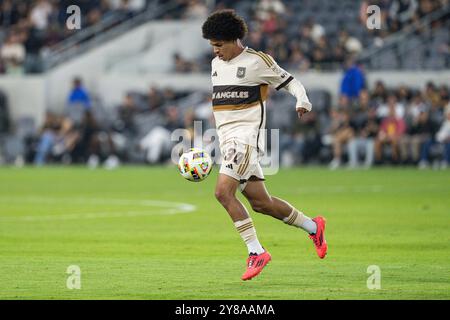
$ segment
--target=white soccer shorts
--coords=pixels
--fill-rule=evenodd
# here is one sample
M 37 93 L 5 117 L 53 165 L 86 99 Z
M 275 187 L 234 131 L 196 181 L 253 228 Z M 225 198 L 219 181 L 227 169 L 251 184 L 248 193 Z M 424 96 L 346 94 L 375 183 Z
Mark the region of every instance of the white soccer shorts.
M 230 140 L 229 142 L 225 143 L 222 149 L 222 163 L 219 172 L 235 179 L 240 182 L 240 191 L 242 192 L 245 188 L 250 177 L 255 176 L 257 179 L 264 180 L 263 171 L 259 163 L 259 158 L 257 149 L 247 144 L 245 144 L 235 140 Z

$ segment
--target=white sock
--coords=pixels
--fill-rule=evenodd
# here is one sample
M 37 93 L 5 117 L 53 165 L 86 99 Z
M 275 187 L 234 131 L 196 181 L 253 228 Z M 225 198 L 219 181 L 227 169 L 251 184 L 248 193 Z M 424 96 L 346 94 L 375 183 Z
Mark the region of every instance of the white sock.
M 288 217 L 284 218 L 283 220 L 286 224 L 295 226 L 301 228 L 310 234 L 315 234 L 317 230 L 317 226 L 315 222 L 310 218 L 306 216 L 301 212 L 294 208 L 293 209 L 291 213 Z
M 237 230 L 246 244 L 248 249 L 249 254 L 251 253 L 255 253 L 259 255 L 265 251 L 262 247 L 257 237 L 256 231 L 253 225 L 252 219 L 250 218 L 244 220 L 233 222 Z

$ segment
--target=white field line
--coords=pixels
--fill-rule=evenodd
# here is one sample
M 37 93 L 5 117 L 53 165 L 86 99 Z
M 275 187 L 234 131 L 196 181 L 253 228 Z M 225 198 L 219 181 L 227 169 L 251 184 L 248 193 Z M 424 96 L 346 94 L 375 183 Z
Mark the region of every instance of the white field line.
M 66 206 L 77 204 L 102 205 L 127 206 L 141 206 L 143 211 L 129 211 L 129 210 L 118 212 L 86 212 L 66 214 L 42 215 L 12 216 L 0 216 L 0 221 L 40 221 L 63 220 L 90 219 L 116 217 L 128 217 L 158 215 L 170 215 L 193 212 L 198 208 L 194 205 L 186 203 L 172 202 L 157 200 L 142 200 L 120 199 L 81 198 L 62 198 L 42 197 L 0 198 L 0 202 L 19 203 L 50 204 L 62 204 Z M 151 208 L 159 208 L 156 210 L 148 210 Z

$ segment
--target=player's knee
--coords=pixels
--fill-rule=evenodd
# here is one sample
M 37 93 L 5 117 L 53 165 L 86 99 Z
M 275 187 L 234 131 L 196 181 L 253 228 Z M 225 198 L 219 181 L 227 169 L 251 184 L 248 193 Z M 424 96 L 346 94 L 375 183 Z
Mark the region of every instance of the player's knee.
M 221 204 L 226 206 L 230 201 L 232 197 L 232 195 L 228 192 L 226 190 L 220 189 L 216 189 L 215 192 L 215 197 Z
M 256 212 L 264 214 L 270 214 L 272 210 L 272 202 L 268 200 L 266 201 L 261 201 L 257 200 L 259 201 L 252 201 L 251 203 L 252 209 Z

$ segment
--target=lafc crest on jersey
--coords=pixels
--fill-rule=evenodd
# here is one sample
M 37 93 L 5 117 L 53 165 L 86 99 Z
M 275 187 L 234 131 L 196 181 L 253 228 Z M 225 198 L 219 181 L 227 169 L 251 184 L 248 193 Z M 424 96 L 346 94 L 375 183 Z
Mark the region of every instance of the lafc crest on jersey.
M 238 67 L 237 70 L 236 77 L 239 78 L 244 78 L 246 73 L 246 68 L 244 67 Z

